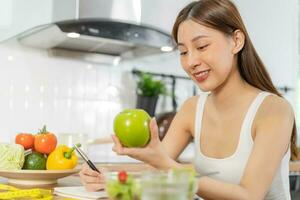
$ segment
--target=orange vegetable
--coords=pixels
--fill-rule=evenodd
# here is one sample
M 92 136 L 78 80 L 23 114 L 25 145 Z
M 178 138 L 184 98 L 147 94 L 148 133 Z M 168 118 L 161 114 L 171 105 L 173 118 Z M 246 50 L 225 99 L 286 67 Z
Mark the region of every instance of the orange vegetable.
M 15 139 L 15 143 L 18 144 L 22 145 L 26 151 L 27 148 L 28 149 L 33 148 L 34 144 L 34 136 L 32 134 L 28 133 L 21 133 L 17 134 L 17 135 Z
M 50 154 L 53 150 L 54 151 L 57 144 L 57 140 L 56 136 L 52 133 L 47 131 L 46 128 L 46 126 L 45 125 L 41 131 L 37 134 L 35 135 L 34 142 L 34 147 L 35 151 L 46 154 Z

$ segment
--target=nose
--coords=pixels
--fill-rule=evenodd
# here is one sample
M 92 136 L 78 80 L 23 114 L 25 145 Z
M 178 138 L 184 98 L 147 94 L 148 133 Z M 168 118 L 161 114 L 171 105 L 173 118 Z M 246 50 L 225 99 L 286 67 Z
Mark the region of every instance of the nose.
M 192 69 L 195 69 L 195 67 L 201 65 L 201 60 L 199 56 L 196 52 L 190 51 L 188 55 L 188 67 Z

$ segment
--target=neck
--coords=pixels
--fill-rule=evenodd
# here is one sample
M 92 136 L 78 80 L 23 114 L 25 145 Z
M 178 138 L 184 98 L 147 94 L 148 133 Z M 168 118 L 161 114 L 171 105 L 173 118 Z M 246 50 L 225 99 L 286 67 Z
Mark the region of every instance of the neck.
M 242 79 L 237 69 L 232 72 L 232 73 L 226 81 L 220 86 L 211 92 L 210 98 L 216 109 L 220 111 L 229 110 L 234 106 L 236 105 L 240 105 L 244 100 L 244 99 L 249 97 L 249 93 L 252 96 L 253 92 L 257 92 L 257 89 L 252 86 Z

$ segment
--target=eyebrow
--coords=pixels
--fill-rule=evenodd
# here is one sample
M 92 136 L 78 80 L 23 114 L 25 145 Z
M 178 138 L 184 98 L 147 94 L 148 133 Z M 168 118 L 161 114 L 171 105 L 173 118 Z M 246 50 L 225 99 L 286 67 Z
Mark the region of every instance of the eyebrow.
M 190 41 L 193 42 L 197 40 L 202 38 L 206 38 L 210 36 L 204 35 L 200 35 L 195 37 Z M 184 43 L 178 43 L 177 46 L 184 46 Z

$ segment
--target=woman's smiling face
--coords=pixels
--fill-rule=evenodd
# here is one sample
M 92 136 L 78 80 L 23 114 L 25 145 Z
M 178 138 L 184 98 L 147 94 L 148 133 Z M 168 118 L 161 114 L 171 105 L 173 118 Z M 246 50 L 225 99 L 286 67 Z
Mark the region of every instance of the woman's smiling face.
M 234 42 L 232 37 L 226 35 L 219 31 L 200 24 L 192 20 L 186 20 L 179 25 L 178 34 L 178 47 L 180 55 L 181 64 L 183 68 L 193 81 L 195 81 L 202 91 L 211 91 L 222 85 L 229 76 L 232 71 L 237 69 L 235 62 Z

